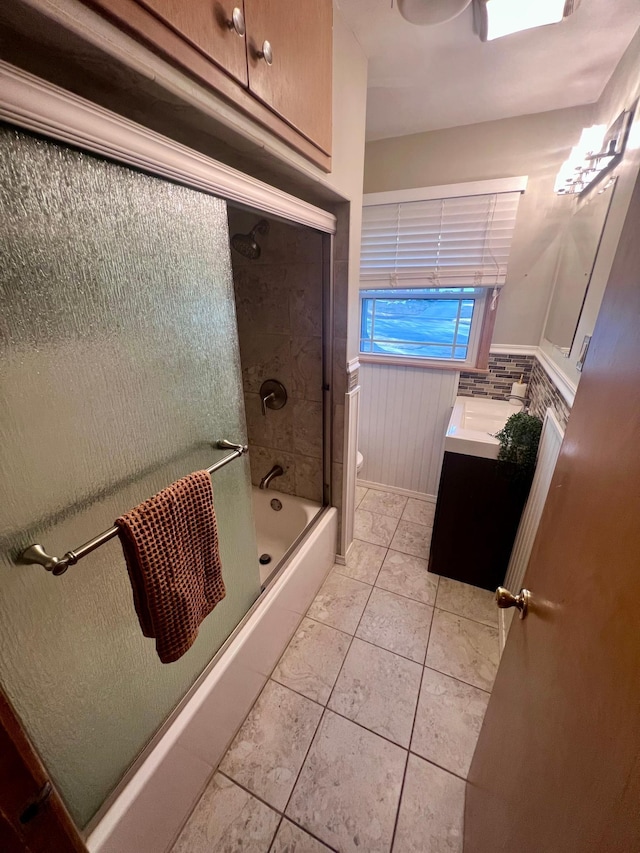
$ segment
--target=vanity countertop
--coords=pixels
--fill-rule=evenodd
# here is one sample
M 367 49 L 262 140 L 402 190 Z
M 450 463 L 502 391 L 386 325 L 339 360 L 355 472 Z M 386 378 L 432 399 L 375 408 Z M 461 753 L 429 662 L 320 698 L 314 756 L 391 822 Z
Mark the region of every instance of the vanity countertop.
M 445 451 L 492 459 L 498 458 L 499 442 L 494 435 L 504 426 L 508 418 L 522 409 L 520 403 L 516 401 L 497 400 L 481 397 L 471 397 L 457 396 L 455 402 L 446 432 L 445 443 Z

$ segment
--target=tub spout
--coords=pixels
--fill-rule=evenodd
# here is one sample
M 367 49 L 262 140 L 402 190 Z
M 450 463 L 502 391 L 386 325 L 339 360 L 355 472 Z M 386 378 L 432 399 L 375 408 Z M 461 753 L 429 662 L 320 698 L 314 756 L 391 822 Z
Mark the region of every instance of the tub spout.
M 260 483 L 259 488 L 263 490 L 268 488 L 271 482 L 275 477 L 282 476 L 284 472 L 283 468 L 279 465 L 274 465 L 266 475 L 261 479 Z

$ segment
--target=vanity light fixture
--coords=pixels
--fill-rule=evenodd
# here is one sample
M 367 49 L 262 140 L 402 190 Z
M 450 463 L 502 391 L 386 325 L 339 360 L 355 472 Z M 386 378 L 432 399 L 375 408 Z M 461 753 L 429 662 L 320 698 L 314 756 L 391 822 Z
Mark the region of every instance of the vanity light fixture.
M 609 128 L 604 125 L 595 125 L 583 130 L 578 144 L 572 148 L 570 156 L 562 165 L 556 179 L 554 190 L 557 194 L 579 194 L 584 193 L 616 167 L 622 159 L 634 110 L 622 112 Z
M 474 27 L 483 42 L 489 41 L 518 32 L 560 22 L 574 12 L 581 0 L 474 0 Z

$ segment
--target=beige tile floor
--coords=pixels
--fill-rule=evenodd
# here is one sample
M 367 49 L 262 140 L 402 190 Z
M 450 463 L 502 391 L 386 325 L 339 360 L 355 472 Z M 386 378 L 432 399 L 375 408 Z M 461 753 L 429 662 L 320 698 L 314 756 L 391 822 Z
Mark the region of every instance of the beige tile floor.
M 329 850 L 352 853 L 461 853 L 465 781 L 498 665 L 497 617 L 491 593 L 427 573 L 434 504 L 381 491 L 357 488 L 356 538 L 345 566 L 336 565 L 325 582 L 174 846 L 175 853 L 318 853 Z

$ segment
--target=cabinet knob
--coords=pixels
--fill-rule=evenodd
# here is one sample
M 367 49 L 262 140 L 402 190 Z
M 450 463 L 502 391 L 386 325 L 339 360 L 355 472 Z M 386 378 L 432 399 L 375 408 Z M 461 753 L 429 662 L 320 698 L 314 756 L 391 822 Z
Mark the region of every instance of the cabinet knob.
M 256 52 L 257 59 L 264 59 L 264 60 L 268 66 L 271 66 L 273 62 L 273 54 L 271 45 L 268 40 L 264 40 L 262 45 L 262 49 Z
M 228 28 L 234 30 L 237 35 L 241 37 L 245 37 L 246 30 L 244 17 L 241 9 L 237 6 L 233 8 L 231 19 L 227 21 Z

